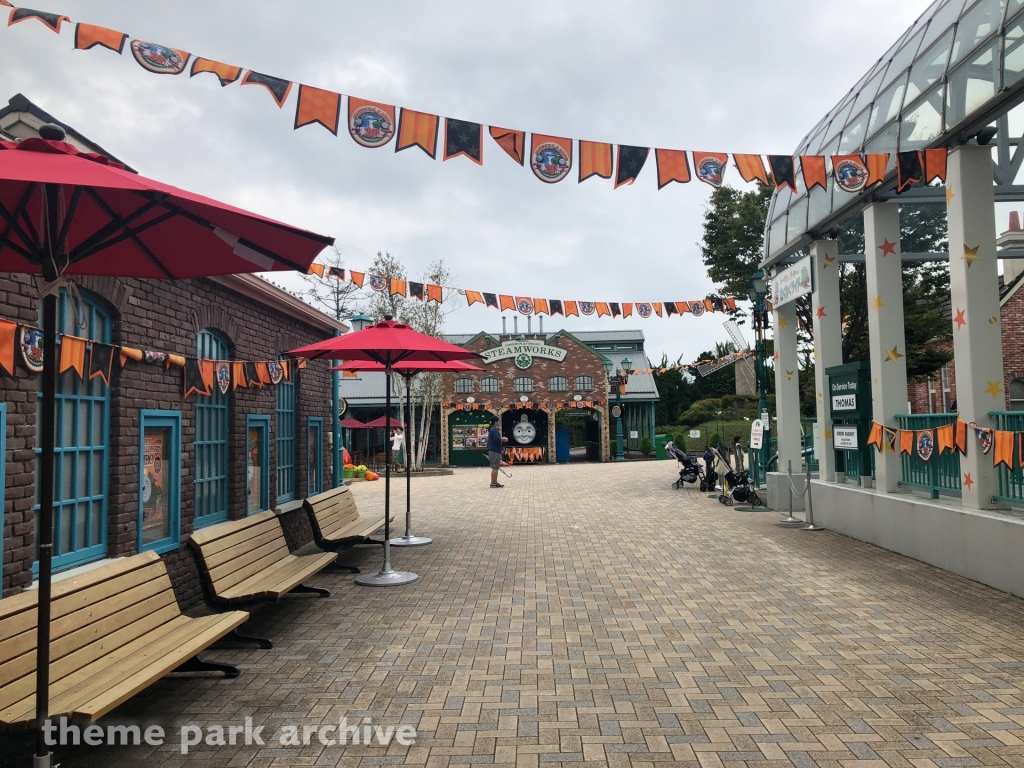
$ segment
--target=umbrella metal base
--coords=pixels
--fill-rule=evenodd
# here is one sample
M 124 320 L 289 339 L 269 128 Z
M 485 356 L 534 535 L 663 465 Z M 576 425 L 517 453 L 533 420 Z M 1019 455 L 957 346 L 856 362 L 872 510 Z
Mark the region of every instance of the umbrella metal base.
M 812 524 L 807 527 L 802 528 L 799 530 L 808 531 L 822 531 L 826 529 L 816 526 Z
M 419 578 L 417 574 L 409 572 L 402 572 L 391 570 L 384 570 L 373 574 L 361 574 L 355 578 L 355 583 L 365 586 L 370 586 L 381 587 L 402 585 L 416 581 Z
M 409 535 L 390 539 L 391 546 L 419 546 L 431 544 L 433 540 L 431 538 Z

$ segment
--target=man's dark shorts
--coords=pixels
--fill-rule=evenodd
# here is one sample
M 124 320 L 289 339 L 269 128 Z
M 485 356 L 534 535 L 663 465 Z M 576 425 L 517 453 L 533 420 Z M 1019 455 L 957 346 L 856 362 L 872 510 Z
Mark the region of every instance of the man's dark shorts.
M 498 470 L 500 466 L 501 457 L 501 453 L 497 452 L 489 451 L 488 454 L 490 469 L 493 470 Z

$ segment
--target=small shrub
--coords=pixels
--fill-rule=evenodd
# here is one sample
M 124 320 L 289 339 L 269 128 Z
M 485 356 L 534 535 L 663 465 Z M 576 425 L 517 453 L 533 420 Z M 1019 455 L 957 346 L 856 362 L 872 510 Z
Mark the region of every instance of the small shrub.
M 639 449 L 642 455 L 646 458 L 651 454 L 652 450 L 652 445 L 649 437 L 645 435 L 641 440 L 639 445 Z
M 680 432 L 675 435 L 673 439 L 674 443 L 679 450 L 686 452 L 687 449 L 686 438 L 685 434 Z
M 714 448 L 719 448 L 722 442 L 721 435 L 716 431 L 710 436 L 708 440 L 707 445 Z

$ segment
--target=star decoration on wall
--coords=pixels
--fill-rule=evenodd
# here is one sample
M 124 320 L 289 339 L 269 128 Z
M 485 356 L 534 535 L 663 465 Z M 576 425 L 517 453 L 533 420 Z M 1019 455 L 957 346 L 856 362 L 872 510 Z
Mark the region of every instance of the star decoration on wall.
M 780 329 L 785 328 L 790 324 L 785 316 L 780 315 L 778 318 L 778 326 Z
M 837 256 L 826 256 L 821 259 L 822 268 L 826 269 L 834 265 L 837 259 Z
M 894 346 L 891 350 L 886 350 L 885 354 L 886 358 L 886 361 L 890 361 L 897 365 L 899 359 L 906 356 L 898 352 L 898 347 Z
M 893 450 L 892 448 L 887 440 L 883 439 L 882 446 L 882 453 L 885 454 Z
M 950 185 L 946 187 L 946 197 L 947 207 L 951 202 L 951 200 L 955 197 L 952 185 Z
M 982 260 L 982 257 L 978 253 L 980 246 L 968 247 L 965 243 L 964 248 L 964 255 L 960 258 L 967 262 L 968 269 L 976 261 Z
M 823 431 L 823 435 L 825 440 L 831 440 L 833 435 L 832 431 L 827 429 Z
M 891 242 L 886 238 L 885 238 L 882 245 L 876 246 L 882 250 L 882 256 L 884 257 L 888 255 L 896 255 L 896 251 L 897 243 Z
M 994 316 L 993 316 L 988 319 L 989 324 L 994 325 L 998 322 L 998 318 Z
M 774 355 L 774 359 L 777 363 L 778 362 L 780 358 L 779 356 L 779 352 L 777 351 L 775 351 Z
M 879 295 L 874 298 L 873 303 L 873 309 L 878 310 L 883 307 L 887 306 L 882 301 L 880 295 Z
M 827 317 L 824 306 L 820 306 L 816 308 L 816 317 L 819 318 Z
M 787 380 L 791 381 L 794 375 L 794 371 L 786 371 L 785 374 L 787 378 Z
M 970 472 L 966 472 L 964 476 L 963 484 L 969 491 L 975 482 L 972 478 Z
M 821 392 L 819 392 L 818 391 L 817 396 L 818 401 L 823 401 L 823 396 Z
M 988 385 L 984 391 L 990 394 L 994 399 L 999 396 L 1002 392 L 1002 385 L 1000 382 L 988 381 Z
M 957 308 L 956 314 L 954 318 L 954 321 L 957 325 L 958 330 L 962 328 L 966 323 L 965 314 L 965 310 Z
M 818 358 L 818 349 L 816 348 L 814 348 L 813 353 L 813 359 L 817 360 Z

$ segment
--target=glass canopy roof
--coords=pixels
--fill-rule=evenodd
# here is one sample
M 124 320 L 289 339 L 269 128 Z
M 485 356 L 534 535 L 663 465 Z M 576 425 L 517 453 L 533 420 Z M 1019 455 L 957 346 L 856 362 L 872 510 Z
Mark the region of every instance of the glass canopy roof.
M 1024 78 L 1024 0 L 936 0 L 840 101 L 800 142 L 794 154 L 890 153 L 889 172 L 895 168 L 895 152 L 939 146 L 942 139 L 1013 84 Z M 800 173 L 796 194 L 787 188 L 773 194 L 765 236 L 765 252 L 769 259 L 799 243 L 802 236 L 858 195 L 836 188 L 830 171 L 827 191 L 817 187 L 808 196 Z

